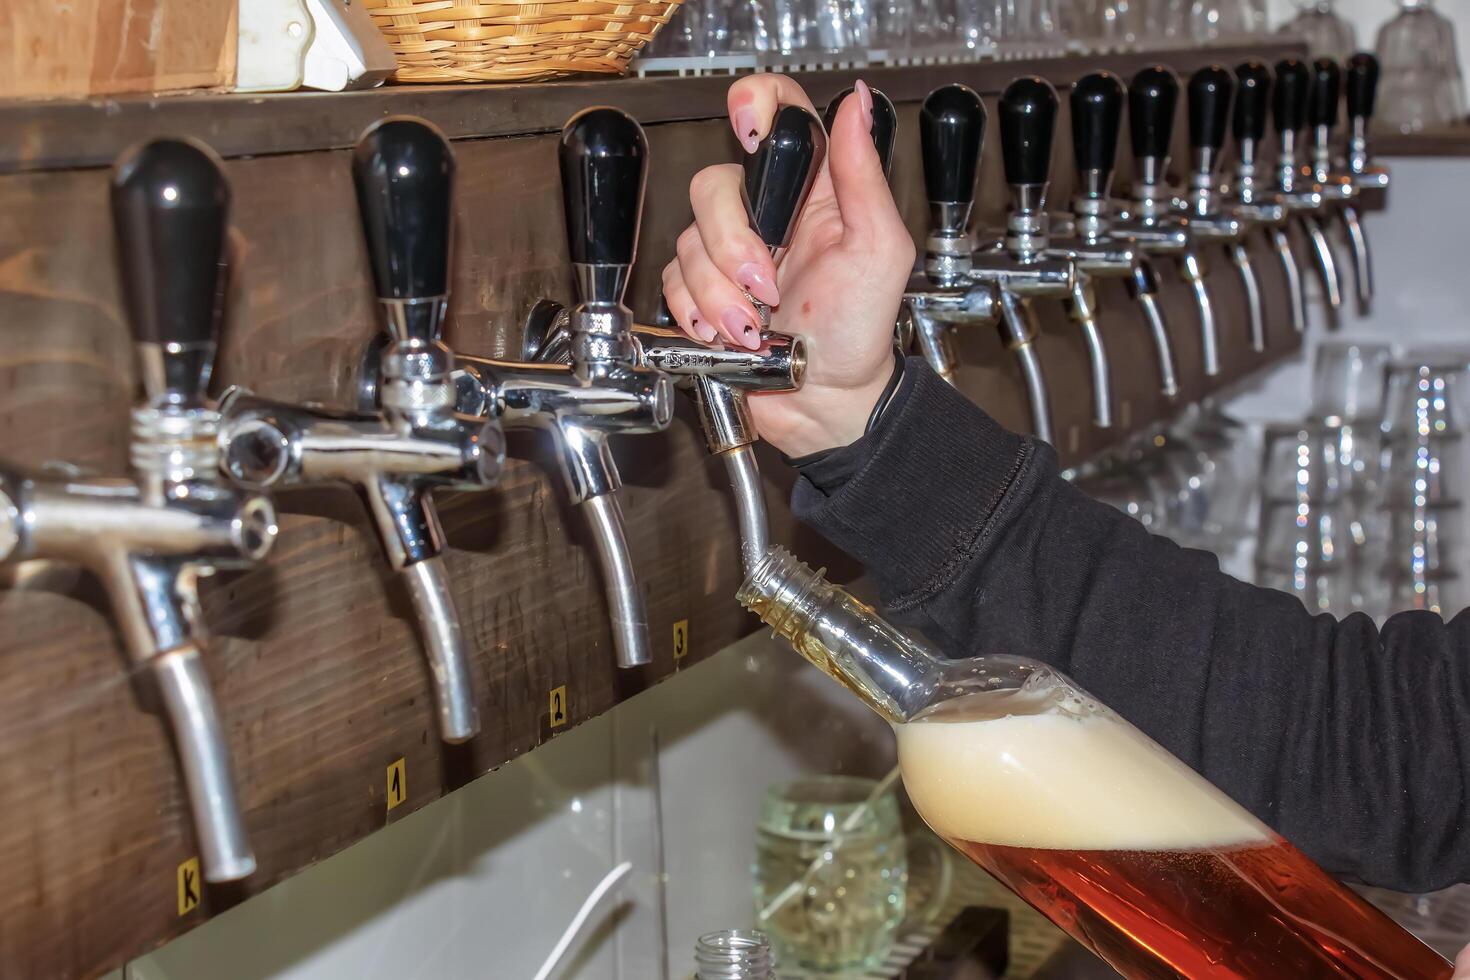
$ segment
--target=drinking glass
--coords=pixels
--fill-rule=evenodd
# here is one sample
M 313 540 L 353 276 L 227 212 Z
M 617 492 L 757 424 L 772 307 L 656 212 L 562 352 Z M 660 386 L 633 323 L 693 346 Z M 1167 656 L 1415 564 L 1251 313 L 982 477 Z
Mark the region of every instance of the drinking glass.
M 952 870 L 946 847 L 931 835 L 904 835 L 891 783 L 851 777 L 814 775 L 770 788 L 764 800 L 757 827 L 754 873 L 758 927 L 771 936 L 781 963 L 814 973 L 837 974 L 870 969 L 882 961 L 906 918 L 931 920 L 947 901 Z M 922 848 L 930 852 L 924 863 L 933 871 L 924 910 L 916 917 L 910 911 L 910 854 Z
M 1091 497 L 1132 517 L 1154 533 L 1166 533 L 1165 508 L 1155 484 L 1137 467 L 1121 461 L 1115 461 L 1103 465 L 1095 471 L 1080 474 L 1075 485 Z
M 1264 10 L 1259 2 L 1247 0 L 1193 0 L 1188 13 L 1188 31 L 1191 38 L 1200 42 L 1214 42 L 1236 40 L 1264 33 Z
M 1463 80 L 1459 63 L 1452 22 L 1433 8 L 1431 0 L 1400 0 L 1398 14 L 1382 26 L 1377 37 L 1376 52 L 1381 68 L 1381 79 L 1376 118 L 1381 126 L 1404 132 L 1460 121 L 1465 113 Z
M 1279 34 L 1299 37 L 1306 43 L 1311 57 L 1326 57 L 1342 64 L 1358 49 L 1354 26 L 1335 11 L 1332 0 L 1309 0 L 1298 8 L 1297 15 L 1277 30 Z

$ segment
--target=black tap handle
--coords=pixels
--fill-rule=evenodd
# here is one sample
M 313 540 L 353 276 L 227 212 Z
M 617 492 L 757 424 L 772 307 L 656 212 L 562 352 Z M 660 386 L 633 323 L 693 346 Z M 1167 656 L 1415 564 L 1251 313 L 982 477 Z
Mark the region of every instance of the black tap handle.
M 1134 76 L 1129 88 L 1130 135 L 1134 156 L 1139 158 L 1168 156 L 1179 93 L 1179 83 L 1174 74 L 1164 66 L 1153 66 L 1142 70 Z
M 896 140 L 897 128 L 896 110 L 891 100 L 878 89 L 869 87 L 873 102 L 873 119 L 871 135 L 886 178 L 891 174 L 892 156 Z M 849 87 L 836 95 L 828 104 L 823 119 L 826 130 L 830 133 L 841 104 L 855 90 Z
M 1070 98 L 1073 144 L 1077 168 L 1080 172 L 1099 171 L 1106 175 L 1112 172 L 1115 165 L 1118 136 L 1121 125 L 1124 90 L 1121 82 L 1112 73 L 1101 71 L 1083 77 L 1074 84 Z
M 999 121 L 1003 161 L 1007 183 L 1014 185 L 1034 185 L 1048 183 L 1059 98 L 1052 86 L 1040 77 L 1024 76 L 1013 81 L 1002 94 L 999 104 Z
M 577 113 L 563 127 L 558 152 L 562 183 L 564 215 L 571 261 L 577 265 L 604 266 L 631 266 L 635 260 L 646 182 L 648 150 L 645 134 L 636 119 L 612 107 L 593 107 Z
M 130 149 L 114 165 L 110 193 L 124 301 L 135 342 L 162 349 L 162 373 L 143 371 L 150 403 L 190 406 L 202 403 L 217 344 L 223 301 L 225 251 L 230 193 L 218 157 L 204 144 L 188 139 L 157 139 Z
M 965 85 L 953 84 L 933 90 L 923 102 L 920 115 L 920 134 L 926 192 L 930 203 L 973 204 L 980 154 L 983 143 L 987 114 L 980 96 Z
M 788 245 L 799 214 L 804 206 L 826 152 L 826 134 L 819 120 L 806 110 L 796 105 L 779 106 L 768 135 L 744 161 L 743 198 L 751 225 L 770 249 L 784 248 Z
M 1380 72 L 1379 60 L 1372 54 L 1365 52 L 1359 52 L 1351 56 L 1347 63 L 1346 80 L 1346 97 L 1349 119 L 1368 119 L 1373 117 Z
M 384 119 L 367 128 L 354 149 L 353 172 L 359 207 L 378 296 L 385 300 L 418 300 L 447 295 L 451 233 L 451 200 L 455 163 L 448 141 L 434 125 L 415 117 L 398 116 Z
M 1238 143 L 1250 140 L 1259 142 L 1265 135 L 1269 94 L 1272 86 L 1272 77 L 1269 68 L 1261 62 L 1252 61 L 1243 63 L 1236 68 L 1237 89 L 1233 117 L 1233 136 Z
M 1195 72 L 1188 85 L 1188 106 L 1190 146 L 1197 149 L 1207 148 L 1217 151 L 1223 150 L 1235 87 L 1233 75 L 1221 65 L 1210 65 Z
M 1341 92 L 1341 72 L 1336 62 L 1329 58 L 1319 58 L 1312 64 L 1310 92 L 1308 107 L 1308 121 L 1312 127 L 1326 126 L 1330 129 L 1338 124 Z
M 1275 67 L 1276 78 L 1273 102 L 1273 118 L 1278 134 L 1300 131 L 1305 124 L 1309 79 L 1309 74 L 1305 65 L 1298 59 L 1288 58 L 1278 62 Z

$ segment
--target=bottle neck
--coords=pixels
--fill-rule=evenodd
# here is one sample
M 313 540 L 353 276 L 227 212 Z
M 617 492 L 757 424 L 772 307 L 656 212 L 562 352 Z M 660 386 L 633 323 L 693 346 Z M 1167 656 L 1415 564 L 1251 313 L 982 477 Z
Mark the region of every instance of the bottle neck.
M 815 571 L 778 546 L 771 548 L 737 593 L 737 600 L 793 645 L 799 654 L 864 700 L 874 711 L 893 723 L 905 723 L 931 704 L 935 684 L 945 662 L 923 644 L 893 627 L 871 608 L 824 579 L 825 568 Z
M 698 937 L 695 951 L 696 971 L 695 980 L 772 980 L 774 976 L 774 961 L 769 938 L 763 933 L 752 930 L 727 930 L 708 934 Z

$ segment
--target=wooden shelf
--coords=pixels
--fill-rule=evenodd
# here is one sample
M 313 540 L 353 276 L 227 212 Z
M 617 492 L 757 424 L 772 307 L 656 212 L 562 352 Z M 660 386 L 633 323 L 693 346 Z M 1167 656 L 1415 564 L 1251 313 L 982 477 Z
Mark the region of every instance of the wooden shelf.
M 180 915 L 177 870 L 196 853 L 174 758 L 148 688 L 129 675 L 98 587 L 71 566 L 23 567 L 0 592 L 0 782 L 11 795 L 0 833 L 0 859 L 14 884 L 0 895 L 0 976 L 90 977 L 157 945 L 724 647 L 755 626 L 732 600 L 740 576 L 734 514 L 723 472 L 707 455 L 687 403 L 667 434 L 617 439 L 631 549 L 648 604 L 656 662 L 638 674 L 614 668 L 597 564 L 579 515 L 567 503 L 545 442 L 516 437 L 506 477 L 490 492 L 441 496 L 454 592 L 474 654 L 485 732 L 464 746 L 446 747 L 435 737 L 425 670 L 401 584 L 390 574 L 359 501 L 344 488 L 281 495 L 282 537 L 263 568 L 203 583 L 213 643 L 208 659 L 260 871 L 238 887 L 205 889 L 200 905 Z M 378 326 L 354 203 L 347 150 L 366 123 L 389 112 L 423 114 L 454 138 L 458 160 L 456 263 L 446 341 L 461 351 L 502 357 L 519 348 L 522 318 L 537 299 L 571 297 L 552 132 L 585 104 L 617 103 L 649 123 L 652 176 L 631 301 L 645 315 L 653 310 L 661 266 L 689 217 L 686 183 L 699 168 L 739 158 L 723 114 L 726 78 L 605 81 L 476 88 L 398 88 L 358 94 L 106 100 L 0 106 L 0 460 L 31 467 L 58 458 L 103 473 L 125 473 L 134 358 L 117 297 L 105 166 L 124 145 L 157 132 L 200 137 L 223 152 L 233 191 L 233 280 L 216 384 L 243 384 L 268 397 L 352 407 L 358 361 Z M 1038 350 L 1049 379 L 1062 458 L 1074 463 L 1299 349 L 1270 249 L 1256 242 L 1271 326 L 1266 354 L 1249 351 L 1240 286 L 1224 255 L 1211 260 L 1210 287 L 1220 305 L 1225 374 L 1206 383 L 1191 294 L 1170 267 L 1160 271 L 1185 396 L 1176 405 L 1159 397 L 1149 336 L 1120 283 L 1100 283 L 1101 326 L 1113 363 L 1119 425 L 1108 431 L 1091 426 L 1086 345 L 1057 303 L 1044 307 Z M 899 103 L 901 135 L 894 171 L 895 196 L 920 241 L 926 221 L 915 133 L 919 100 L 937 83 L 963 80 L 992 95 L 1013 75 L 1039 71 L 1061 84 L 1101 64 L 1126 73 L 1149 59 L 1135 56 L 864 71 Z M 964 335 L 959 385 L 1004 424 L 1024 428 L 1028 418 L 1017 365 L 992 332 Z M 764 465 L 774 536 L 847 578 L 857 571 L 794 522 L 785 504 L 791 476 L 770 453 Z M 993 228 L 1005 212 L 998 147 L 988 143 L 975 219 Z M 1071 154 L 1064 114 L 1056 149 L 1054 201 L 1070 195 Z M 389 811 L 385 794 L 387 768 L 404 760 L 408 797 Z M 1172 56 L 1180 71 L 1246 55 L 1230 49 Z M 852 72 L 803 76 L 819 101 L 849 82 Z M 548 696 L 565 685 L 569 723 L 552 728 Z M 674 626 L 687 625 L 688 654 L 675 659 Z M 1285 44 L 1253 53 L 1271 59 L 1301 50 Z

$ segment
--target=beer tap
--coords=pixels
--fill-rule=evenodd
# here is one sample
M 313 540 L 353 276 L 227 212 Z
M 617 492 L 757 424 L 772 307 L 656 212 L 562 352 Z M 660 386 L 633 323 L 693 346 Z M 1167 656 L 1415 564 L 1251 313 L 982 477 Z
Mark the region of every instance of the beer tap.
M 973 280 L 994 283 L 1000 302 L 1001 320 L 1007 340 L 1013 345 L 1036 335 L 1032 298 L 1056 298 L 1068 301 L 1070 317 L 1080 326 L 1087 346 L 1093 386 L 1093 422 L 1099 427 L 1111 427 L 1111 381 L 1105 346 L 1096 323 L 1092 284 L 1087 274 L 1080 272 L 1070 256 L 1051 251 L 1049 217 L 1045 209 L 1058 100 L 1054 89 L 1039 76 L 1017 78 L 1006 88 L 999 102 L 1002 158 L 1011 200 L 1004 237 L 976 252 L 969 275 Z M 1049 406 L 1033 404 L 1033 417 L 1047 417 L 1045 428 L 1050 431 Z
M 1289 214 L 1294 216 L 1310 239 L 1326 297 L 1329 321 L 1335 320 L 1335 312 L 1342 304 L 1340 280 L 1334 257 L 1318 217 L 1326 203 L 1322 187 L 1309 179 L 1299 169 L 1296 158 L 1296 138 L 1306 121 L 1310 77 L 1306 67 L 1299 60 L 1288 58 L 1276 64 L 1276 83 L 1273 99 L 1273 117 L 1279 140 L 1279 157 L 1277 171 L 1277 188 Z
M 674 328 L 661 301 L 661 324 L 632 326 L 638 364 L 663 373 L 694 398 L 709 451 L 723 460 L 734 492 L 740 529 L 742 563 L 748 573 L 764 558 L 769 548 L 768 520 L 754 447 L 758 437 L 746 399 L 751 391 L 790 391 L 801 387 L 806 365 L 804 340 L 762 329 L 760 348 L 753 350 L 725 345 L 708 346 L 691 341 Z M 779 261 L 804 206 L 825 153 L 825 132 L 811 115 L 797 106 L 780 107 L 768 135 L 745 161 L 744 197 L 751 225 Z M 533 309 L 527 328 L 528 342 L 552 359 L 564 361 L 570 356 L 568 313 L 556 304 L 544 300 Z M 769 324 L 771 310 L 751 297 L 764 326 Z M 887 143 L 892 147 L 893 121 L 890 110 Z M 875 134 L 879 102 L 875 92 Z
M 1249 222 L 1224 200 L 1220 191 L 1218 173 L 1235 86 L 1232 74 L 1218 64 L 1199 69 L 1191 78 L 1188 87 L 1188 111 L 1192 169 L 1189 188 L 1180 208 L 1188 217 L 1191 234 L 1200 242 L 1219 242 L 1229 252 L 1246 294 L 1252 349 L 1257 352 L 1265 351 L 1265 329 L 1263 303 L 1258 279 L 1244 240 L 1251 226 Z
M 1141 247 L 1112 236 L 1109 197 L 1121 124 L 1124 93 L 1122 84 L 1109 72 L 1096 72 L 1076 81 L 1070 97 L 1073 143 L 1077 172 L 1077 187 L 1070 216 L 1052 237 L 1048 254 L 1073 260 L 1080 271 L 1096 278 L 1125 278 L 1131 296 L 1138 302 L 1156 348 L 1162 394 L 1172 399 L 1179 393 L 1170 337 L 1158 298 L 1157 275 Z
M 1132 201 L 1125 204 L 1111 228 L 1116 236 L 1137 243 L 1147 254 L 1175 257 L 1183 278 L 1193 289 L 1200 320 L 1204 374 L 1212 378 L 1220 373 L 1217 323 L 1205 279 L 1206 269 L 1191 232 L 1189 221 L 1173 213 L 1172 195 L 1165 182 L 1179 88 L 1177 77 L 1160 65 L 1137 72 L 1129 87 L 1129 128 L 1136 169 Z
M 222 402 L 223 469 L 240 485 L 257 489 L 343 482 L 357 489 L 367 506 L 391 567 L 402 576 L 412 601 L 431 676 L 439 734 L 445 742 L 464 742 L 479 731 L 479 719 L 468 654 L 442 556 L 444 538 L 432 497 L 434 489 L 482 489 L 495 483 L 504 460 L 503 436 L 497 425 L 455 414 L 454 354 L 439 340 L 448 299 L 454 159 L 447 140 L 429 123 L 411 117 L 390 117 L 371 126 L 356 144 L 353 174 L 376 289 L 390 340 L 384 349 L 375 347 L 360 381 L 379 411 L 342 412 L 263 399 L 240 387 L 229 390 Z
M 230 487 L 218 474 L 219 413 L 206 395 L 216 351 L 222 308 L 229 192 L 218 158 L 202 143 L 160 138 L 128 151 L 114 168 L 110 192 L 125 305 L 135 344 L 144 397 L 131 414 L 131 479 L 67 478 L 0 469 L 0 562 L 46 559 L 76 562 L 102 581 L 131 664 L 151 675 L 169 721 L 192 813 L 204 879 L 215 883 L 246 878 L 256 867 L 233 784 L 228 746 L 203 663 L 209 641 L 197 588 L 199 578 L 253 564 L 265 556 L 277 533 L 275 512 L 267 498 Z
M 1269 95 L 1272 81 L 1270 70 L 1261 62 L 1246 62 L 1236 67 L 1237 93 L 1232 120 L 1232 132 L 1237 146 L 1237 161 L 1232 192 L 1235 210 L 1247 221 L 1267 229 L 1281 265 L 1288 292 L 1293 327 L 1299 333 L 1305 329 L 1306 318 L 1305 297 L 1301 270 L 1291 243 L 1287 225 L 1289 216 L 1284 197 L 1265 182 L 1258 163 L 1258 155 L 1265 133 Z
M 1355 201 L 1367 191 L 1385 191 L 1389 185 L 1389 175 L 1386 169 L 1371 164 L 1367 139 L 1368 125 L 1374 110 L 1379 73 L 1379 63 L 1371 53 L 1359 52 L 1348 60 L 1346 74 L 1346 101 L 1351 130 L 1346 154 L 1347 177 L 1353 192 L 1339 205 L 1339 213 L 1353 250 L 1359 312 L 1364 315 L 1369 312 L 1373 297 L 1373 284 L 1371 254 Z
M 669 375 L 643 363 L 631 312 L 622 302 L 636 253 L 646 180 L 647 142 L 640 124 L 618 109 L 597 106 L 577 114 L 564 126 L 558 148 L 567 236 L 579 302 L 561 316 L 561 330 L 528 330 L 521 361 L 458 355 L 458 408 L 461 413 L 497 421 L 506 429 L 536 429 L 552 435 L 567 494 L 589 520 L 602 571 L 618 667 L 633 668 L 652 662 L 644 601 L 633 568 L 617 494 L 622 482 L 608 442 L 611 435 L 659 432 L 667 427 L 672 417 L 673 386 Z M 558 318 L 554 305 L 533 323 L 554 325 Z

